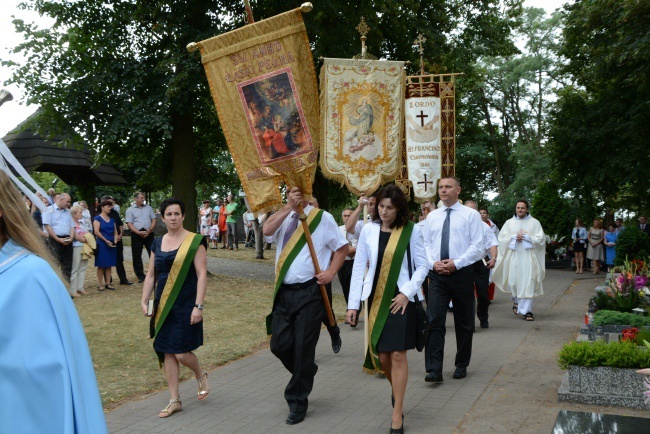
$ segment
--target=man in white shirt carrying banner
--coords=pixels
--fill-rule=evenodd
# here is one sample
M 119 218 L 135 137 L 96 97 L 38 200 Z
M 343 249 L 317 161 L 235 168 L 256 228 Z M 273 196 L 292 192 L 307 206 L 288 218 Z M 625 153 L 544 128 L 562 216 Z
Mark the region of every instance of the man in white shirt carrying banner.
M 286 424 L 293 425 L 303 421 L 308 407 L 308 397 L 312 389 L 318 366 L 314 363 L 316 345 L 320 335 L 320 327 L 324 312 L 324 302 L 319 286 L 330 283 L 348 254 L 349 246 L 331 214 L 322 210 L 309 206 L 299 188 L 292 188 L 288 195 L 286 205 L 276 212 L 265 221 L 263 228 L 266 242 L 276 242 L 276 277 L 273 310 L 267 318 L 267 333 L 271 334 L 270 349 L 292 375 L 284 394 L 290 409 Z M 307 221 L 319 267 L 314 267 L 307 242 L 308 235 L 298 221 L 301 206 L 307 215 Z

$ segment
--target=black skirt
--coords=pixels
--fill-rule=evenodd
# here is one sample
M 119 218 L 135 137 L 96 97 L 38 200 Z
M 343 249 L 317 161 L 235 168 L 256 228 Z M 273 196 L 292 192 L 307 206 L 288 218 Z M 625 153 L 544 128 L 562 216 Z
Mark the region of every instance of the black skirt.
M 578 252 L 578 253 L 582 252 L 586 252 L 587 249 L 586 242 L 573 242 L 574 252 Z
M 417 329 L 417 314 L 414 302 L 409 302 L 403 315 L 401 312 L 394 314 L 389 311 L 387 319 L 377 344 L 377 350 L 381 352 L 400 351 L 415 349 Z M 390 237 L 390 233 L 384 232 L 380 232 L 377 264 L 381 264 L 386 246 Z M 368 306 L 369 312 L 374 301 L 374 297 L 380 271 L 380 267 L 377 267 L 373 281 L 373 287 L 368 302 Z M 399 288 L 396 286 L 394 290 L 394 296 L 399 295 Z
M 417 324 L 417 316 L 416 307 L 414 302 L 409 302 L 404 313 L 399 312 L 396 314 L 389 312 L 388 317 L 385 324 L 377 344 L 377 351 L 381 352 L 402 351 L 414 349 L 416 344 Z M 396 295 L 400 292 L 396 291 Z

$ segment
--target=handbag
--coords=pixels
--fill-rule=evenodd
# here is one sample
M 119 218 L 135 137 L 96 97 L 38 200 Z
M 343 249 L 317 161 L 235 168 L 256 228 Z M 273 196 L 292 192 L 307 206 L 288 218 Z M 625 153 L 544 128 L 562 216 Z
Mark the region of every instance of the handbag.
M 429 320 L 425 309 L 416 292 L 415 296 L 416 316 L 416 348 L 418 352 L 422 352 L 428 339 L 429 329 Z M 407 254 L 409 277 L 412 278 L 412 273 L 410 249 L 410 243 L 407 247 Z

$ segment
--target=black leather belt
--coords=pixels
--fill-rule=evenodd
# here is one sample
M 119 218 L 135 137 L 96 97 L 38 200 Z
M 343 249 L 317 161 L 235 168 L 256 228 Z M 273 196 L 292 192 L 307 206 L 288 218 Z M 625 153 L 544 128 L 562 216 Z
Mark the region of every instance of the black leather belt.
M 310 286 L 315 284 L 317 281 L 316 277 L 306 282 L 293 284 L 287 284 L 283 283 L 281 286 L 287 289 L 293 290 L 297 290 L 304 289 Z

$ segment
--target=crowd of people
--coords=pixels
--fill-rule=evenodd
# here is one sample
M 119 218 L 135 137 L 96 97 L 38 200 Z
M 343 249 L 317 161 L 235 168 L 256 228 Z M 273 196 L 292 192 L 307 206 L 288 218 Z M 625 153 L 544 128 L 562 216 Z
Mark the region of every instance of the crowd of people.
M 424 348 L 425 381 L 439 384 L 444 382 L 443 366 L 447 311 L 453 311 L 457 348 L 452 379 L 465 379 L 470 362 L 476 315 L 482 328 L 489 328 L 488 308 L 495 287 L 510 294 L 514 302 L 513 313 L 528 321 L 534 321 L 532 310 L 533 298 L 543 294 L 545 236 L 539 222 L 530 215 L 527 200 L 518 201 L 514 215 L 500 231 L 489 217 L 488 211 L 469 199 L 464 205 L 459 199 L 461 184 L 455 177 L 444 177 L 439 181 L 438 194 L 441 200 L 437 207 L 429 201 L 422 204 L 418 223 L 412 222 L 404 193 L 397 186 L 386 186 L 373 196 L 360 198 L 356 208 L 345 208 L 342 212 L 343 225 L 337 227 L 331 214 L 319 209 L 316 199 L 304 197 L 297 188 L 288 193 L 286 205 L 267 219 L 263 226 L 266 242 L 276 242 L 276 279 L 273 309 L 267 320 L 271 349 L 292 376 L 283 394 L 290 408 L 286 423 L 292 425 L 304 421 L 318 366 L 313 361 L 321 323 L 325 315 L 327 302 L 322 295 L 334 276 L 338 275 L 347 305 L 346 323 L 356 328 L 364 304 L 368 344 L 363 365 L 365 370 L 382 373 L 391 385 L 391 433 L 402 433 L 404 428 L 403 406 L 408 374 L 407 350 L 416 349 L 422 317 L 418 318 L 419 302 L 427 301 L 428 334 Z M 312 262 L 298 218 L 302 211 L 306 216 L 303 225 L 309 226 L 317 259 L 317 268 Z M 333 351 L 341 350 L 340 335 L 337 348 L 331 331 Z
M 576 219 L 574 228 L 571 233 L 571 244 L 573 249 L 575 266 L 577 274 L 581 274 L 586 270 L 592 270 L 592 274 L 599 274 L 603 271 L 611 270 L 614 266 L 616 258 L 616 248 L 618 237 L 625 229 L 622 218 L 616 218 L 614 221 L 609 223 L 605 229 L 601 220 L 597 219 L 593 219 L 593 226 L 587 230 L 583 223 L 582 219 Z M 644 233 L 650 236 L 650 225 L 647 224 L 647 218 L 644 214 L 638 217 L 638 228 Z
M 113 197 L 105 196 L 95 200 L 94 208 L 90 209 L 85 201 L 81 200 L 72 204 L 70 195 L 64 192 L 56 193 L 54 189 L 50 189 L 47 196 L 39 196 L 47 210 L 43 212 L 23 195 L 25 204 L 46 243 L 60 266 L 65 282 L 69 284 L 69 295 L 74 298 L 88 293 L 85 287 L 85 277 L 89 261 L 94 258 L 94 265 L 97 271 L 98 291 L 115 290 L 112 269 L 115 268 L 120 285 L 131 285 L 135 283 L 128 279 L 124 266 L 123 245 L 124 230 L 127 226 L 130 231 L 134 273 L 139 283 L 143 283 L 145 278 L 142 260 L 142 251 L 144 247 L 149 255 L 154 237 L 153 231 L 156 225 L 156 215 L 151 207 L 145 203 L 144 193 L 136 192 L 133 196 L 133 204 L 126 210 L 124 221 L 120 214 L 120 208 Z
M 528 201 L 518 200 L 513 215 L 500 229 L 490 220 L 488 210 L 471 200 L 460 201 L 461 183 L 454 177 L 443 177 L 438 184 L 438 206 L 428 201 L 422 204 L 419 219 L 411 217 L 406 196 L 398 186 L 388 185 L 370 197 L 360 196 L 357 207 L 343 209 L 340 227 L 331 214 L 319 208 L 318 201 L 293 187 L 287 194 L 287 204 L 266 218 L 262 226 L 265 243 L 276 243 L 276 272 L 273 303 L 267 322 L 271 351 L 292 375 L 283 394 L 290 408 L 286 423 L 292 425 L 304 421 L 318 368 L 314 358 L 322 323 L 326 324 L 335 354 L 342 348 L 340 329 L 326 314 L 332 308 L 331 282 L 338 275 L 347 306 L 346 325 L 356 327 L 364 310 L 368 341 L 363 366 L 365 370 L 382 374 L 391 385 L 391 434 L 404 432 L 403 408 L 409 368 L 407 351 L 417 348 L 424 351 L 425 383 L 443 384 L 445 377 L 443 368 L 447 312 L 453 312 L 456 349 L 452 379 L 465 379 L 471 360 L 476 317 L 482 329 L 489 329 L 489 307 L 496 287 L 511 296 L 515 316 L 534 322 L 533 299 L 543 294 L 546 238 L 539 222 L 530 215 Z M 130 229 L 134 273 L 143 286 L 141 306 L 144 315 L 151 317 L 150 334 L 170 391 L 170 402 L 158 415 L 163 419 L 183 409 L 178 385 L 180 364 L 192 369 L 198 384 L 198 400 L 209 395 L 208 375 L 193 352 L 203 344 L 203 303 L 207 289 L 207 249 L 238 249 L 238 222 L 247 222 L 245 208 L 231 195 L 215 203 L 205 200 L 199 210 L 198 234 L 184 230 L 185 202 L 172 197 L 161 203 L 161 216 L 168 233 L 155 239 L 156 214 L 139 191 L 135 193 L 122 221 L 113 198 L 106 196 L 97 201 L 97 212 L 91 213 L 84 201 L 72 204 L 68 193 L 52 194 L 47 211 L 41 214 L 30 202 L 16 210 L 0 201 L 0 257 L 12 261 L 15 250 L 46 264 L 56 284 L 44 291 L 66 292 L 63 281 L 69 282 L 68 294 L 73 298 L 86 293 L 83 282 L 88 261 L 94 257 L 100 291 L 114 289 L 111 270 L 115 266 L 120 284 L 131 285 L 124 272 L 121 242 L 125 225 Z M 594 272 L 613 262 L 617 236 L 623 228 L 613 222 L 605 233 L 598 219 L 588 231 L 578 219 L 572 232 L 577 274 L 584 272 L 584 255 L 594 263 Z M 19 231 L 6 221 L 33 212 Z M 72 334 L 85 345 L 81 324 L 71 323 Z M 145 275 L 141 258 L 143 247 L 150 254 L 150 265 Z M 421 340 L 422 311 L 426 311 L 427 335 Z M 644 217 L 640 218 L 640 230 L 650 232 Z M 93 402 L 97 387 L 86 390 Z M 94 381 L 92 366 L 83 374 Z M 0 192 L 11 198 L 17 191 Z M 0 173 L 0 182 L 9 183 L 4 175 Z M 64 309 L 72 307 L 69 296 Z M 22 240 L 23 231 L 32 235 Z M 1 263 L 0 274 L 7 268 Z
M 239 234 L 240 224 L 243 224 L 245 239 L 244 243 L 246 247 L 254 248 L 254 241 L 255 237 L 253 227 L 254 214 L 248 211 L 246 206 L 237 200 L 234 195 L 230 194 L 222 199 L 217 199 L 212 207 L 210 199 L 204 199 L 198 213 L 199 217 L 199 224 L 198 232 L 209 239 L 211 249 L 218 249 L 221 243 L 221 249 L 234 250 L 239 250 Z

